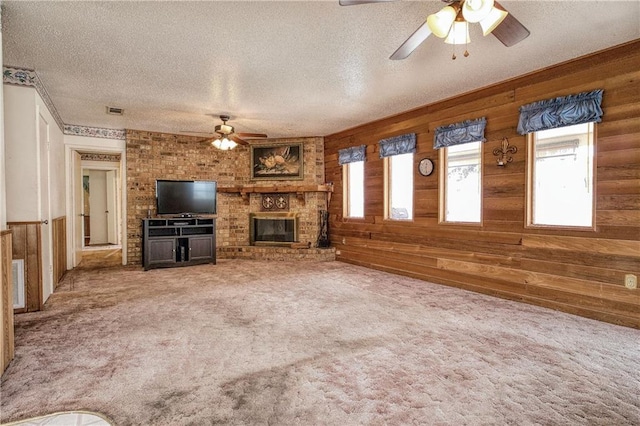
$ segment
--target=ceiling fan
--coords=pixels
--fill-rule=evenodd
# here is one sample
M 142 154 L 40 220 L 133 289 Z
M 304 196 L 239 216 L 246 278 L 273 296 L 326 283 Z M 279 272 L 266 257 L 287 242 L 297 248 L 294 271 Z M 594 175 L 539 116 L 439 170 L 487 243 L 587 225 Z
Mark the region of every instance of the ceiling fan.
M 407 58 L 414 50 L 432 34 L 444 39 L 447 44 L 466 44 L 470 41 L 468 34 L 468 23 L 480 23 L 484 35 L 492 34 L 507 47 L 513 46 L 528 37 L 531 33 L 517 19 L 496 1 L 492 0 L 441 0 L 448 5 L 436 13 L 429 15 L 424 23 L 389 57 L 393 60 L 399 60 Z M 383 3 L 395 0 L 339 0 L 340 6 L 347 6 L 371 3 Z M 466 50 L 464 56 L 469 56 Z M 451 59 L 456 58 L 455 53 Z
M 211 140 L 211 144 L 215 147 L 221 150 L 230 150 L 235 148 L 238 144 L 243 145 L 247 145 L 250 143 L 244 139 L 267 138 L 267 134 L 256 133 L 236 132 L 233 126 L 226 124 L 230 119 L 230 115 L 221 115 L 218 117 L 222 120 L 223 124 L 215 126 L 214 131 L 217 136 L 216 138 L 212 140 L 208 138 L 205 141 Z M 200 133 L 198 132 L 186 132 L 189 133 Z

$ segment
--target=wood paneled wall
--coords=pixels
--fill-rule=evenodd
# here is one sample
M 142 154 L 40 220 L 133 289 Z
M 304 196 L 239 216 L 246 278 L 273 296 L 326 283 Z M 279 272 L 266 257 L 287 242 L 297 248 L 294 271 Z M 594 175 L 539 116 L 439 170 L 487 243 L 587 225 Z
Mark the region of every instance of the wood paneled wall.
M 335 182 L 335 190 L 330 207 L 330 239 L 339 252 L 338 260 L 552 308 L 601 320 L 640 328 L 640 291 L 624 288 L 624 273 L 640 274 L 640 67 L 640 39 L 632 42 L 437 103 L 325 137 L 325 179 Z M 603 88 L 603 122 L 596 126 L 596 231 L 525 228 L 526 166 L 526 138 L 516 132 L 520 106 L 531 102 L 588 91 Z M 438 172 L 424 178 L 415 171 L 414 220 L 408 224 L 383 220 L 383 161 L 378 158 L 377 144 L 380 139 L 407 133 L 417 133 L 416 167 L 420 158 L 429 157 L 439 166 L 438 153 L 433 147 L 433 132 L 436 127 L 483 116 L 487 118 L 486 141 L 483 147 L 483 197 L 482 226 L 438 224 Z M 365 165 L 365 218 L 361 220 L 342 218 L 342 168 L 337 161 L 338 149 L 367 144 L 367 159 Z M 504 136 L 519 149 L 512 162 L 505 167 L 497 167 L 492 151 L 499 146 Z
M 25 270 L 24 275 L 26 291 L 25 300 L 25 308 L 14 311 L 18 313 L 37 311 L 41 309 L 42 299 L 42 279 L 41 228 L 42 224 L 39 222 L 13 222 L 8 224 L 8 228 L 12 230 L 13 236 L 12 251 L 13 259 L 24 259 Z
M 66 232 L 66 217 L 64 216 L 53 219 L 52 227 L 53 234 L 52 238 L 53 250 L 53 270 L 54 288 L 56 288 L 62 279 L 67 269 L 67 265 L 66 261 L 67 255 Z
M 14 356 L 14 337 L 13 304 L 12 256 L 12 236 L 11 231 L 0 231 L 0 375 L 7 367 Z

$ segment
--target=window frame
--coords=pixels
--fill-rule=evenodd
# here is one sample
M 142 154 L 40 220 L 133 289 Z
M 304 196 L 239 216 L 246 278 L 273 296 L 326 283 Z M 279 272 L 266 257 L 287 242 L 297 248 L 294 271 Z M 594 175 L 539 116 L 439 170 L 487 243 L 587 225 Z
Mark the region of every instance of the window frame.
M 590 132 L 588 138 L 592 153 L 591 162 L 591 172 L 592 180 L 591 184 L 592 192 L 592 196 L 591 225 L 584 226 L 578 225 L 567 225 L 539 224 L 533 223 L 534 217 L 534 192 L 535 186 L 534 182 L 535 174 L 535 151 L 534 147 L 536 139 L 535 137 L 537 132 L 531 132 L 526 135 L 526 146 L 527 150 L 526 161 L 526 170 L 525 219 L 524 228 L 533 229 L 566 230 L 593 232 L 597 231 L 596 218 L 597 184 L 597 153 L 596 149 L 597 133 L 597 127 L 595 122 L 589 122 Z
M 399 218 L 392 218 L 390 213 L 391 205 L 391 170 L 392 166 L 391 163 L 393 156 L 383 157 L 383 164 L 384 200 L 384 210 L 383 219 L 397 223 L 400 222 L 413 222 L 415 219 L 415 152 L 409 152 L 404 154 L 398 154 L 401 155 L 406 155 L 410 154 L 412 159 L 412 166 L 411 171 L 412 175 L 411 200 L 412 203 L 411 216 L 405 219 Z
M 483 210 L 484 210 L 484 150 L 484 140 L 478 140 L 480 149 L 479 157 L 480 201 L 479 211 L 480 217 L 479 222 L 457 221 L 446 220 L 446 207 L 448 164 L 448 147 L 439 148 L 439 159 L 440 167 L 438 168 L 439 190 L 439 195 L 438 200 L 439 210 L 438 221 L 439 225 L 451 226 L 482 227 L 484 218 Z
M 365 198 L 365 160 L 361 161 L 363 169 L 362 194 L 363 202 L 362 208 L 363 216 L 350 216 L 350 188 L 351 180 L 350 178 L 351 174 L 350 165 L 360 162 L 346 163 L 342 165 L 343 181 L 343 220 L 363 220 L 365 217 L 365 209 L 366 205 Z

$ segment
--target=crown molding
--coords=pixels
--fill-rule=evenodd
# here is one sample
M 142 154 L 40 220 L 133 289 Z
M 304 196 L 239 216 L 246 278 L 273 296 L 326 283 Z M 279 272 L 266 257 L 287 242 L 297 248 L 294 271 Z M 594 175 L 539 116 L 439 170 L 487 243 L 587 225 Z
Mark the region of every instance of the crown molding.
M 71 135 L 92 137 L 125 140 L 125 129 L 113 129 L 64 124 L 58 112 L 48 94 L 42 82 L 34 70 L 9 66 L 3 66 L 3 83 L 20 86 L 33 87 L 38 93 L 49 110 L 63 134 Z

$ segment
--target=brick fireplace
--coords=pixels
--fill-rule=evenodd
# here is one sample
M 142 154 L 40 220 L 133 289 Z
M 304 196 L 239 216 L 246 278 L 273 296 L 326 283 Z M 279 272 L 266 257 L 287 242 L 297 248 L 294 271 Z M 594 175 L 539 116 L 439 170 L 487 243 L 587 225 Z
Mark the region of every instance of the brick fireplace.
M 218 151 L 198 137 L 131 130 L 127 130 L 127 231 L 128 237 L 127 250 L 129 264 L 141 263 L 141 219 L 147 217 L 148 210 L 155 216 L 155 179 L 196 180 L 214 180 L 218 181 L 217 224 L 216 234 L 218 257 L 222 259 L 236 257 L 284 260 L 292 259 L 331 260 L 335 258 L 333 249 L 315 249 L 320 226 L 319 210 L 327 210 L 329 192 L 321 188 L 324 184 L 324 143 L 321 137 L 304 138 L 270 139 L 267 143 L 303 143 L 303 180 L 265 180 L 257 181 L 251 179 L 251 152 L 249 146 L 239 146 L 231 151 Z M 297 241 L 310 245 L 310 249 L 298 249 L 276 245 L 251 246 L 251 214 L 263 214 L 263 193 L 288 194 L 287 213 L 295 215 L 297 222 Z

